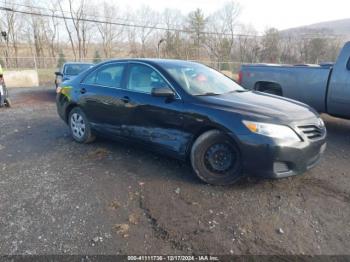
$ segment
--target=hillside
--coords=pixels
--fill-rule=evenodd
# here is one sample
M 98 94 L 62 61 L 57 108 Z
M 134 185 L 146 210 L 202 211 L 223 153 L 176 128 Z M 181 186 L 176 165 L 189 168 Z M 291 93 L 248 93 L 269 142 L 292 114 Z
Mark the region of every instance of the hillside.
M 337 20 L 318 23 L 300 27 L 293 28 L 281 31 L 284 33 L 289 34 L 321 33 L 325 33 L 337 35 L 350 36 L 350 19 L 344 19 L 340 20 Z

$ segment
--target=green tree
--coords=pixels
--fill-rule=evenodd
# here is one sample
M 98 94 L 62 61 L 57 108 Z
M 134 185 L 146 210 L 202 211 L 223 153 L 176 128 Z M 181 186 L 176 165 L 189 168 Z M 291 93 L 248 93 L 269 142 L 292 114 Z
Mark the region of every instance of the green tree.
M 261 62 L 274 63 L 278 63 L 280 59 L 280 42 L 281 38 L 278 30 L 274 28 L 269 28 L 265 33 L 262 39 Z
M 65 56 L 62 51 L 60 53 L 59 51 L 59 56 L 57 66 L 59 68 L 61 68 L 66 61 Z
M 98 50 L 95 50 L 94 58 L 93 59 L 93 63 L 95 63 L 96 64 L 101 62 L 101 57 Z
M 205 42 L 205 35 L 204 33 L 207 21 L 202 10 L 199 8 L 189 14 L 188 20 L 189 26 L 189 30 L 192 31 L 191 37 L 193 40 L 193 45 L 197 52 L 197 57 L 198 59 L 200 55 L 200 51 L 201 43 Z
M 308 45 L 308 55 L 309 53 L 308 61 L 311 63 L 317 64 L 321 61 L 319 60 L 325 59 L 325 58 L 327 51 L 327 42 L 330 40 L 323 38 L 313 38 L 315 39 L 311 39 Z
M 216 34 L 211 34 L 206 37 L 206 45 L 208 48 L 209 54 L 212 60 L 214 58 L 217 62 L 230 61 L 232 60 L 233 48 L 236 44 L 235 33 L 238 22 L 237 19 L 240 13 L 240 6 L 236 2 L 232 1 L 231 2 L 227 2 L 224 6 L 212 14 L 207 18 L 207 23 L 206 30 Z M 228 64 L 220 64 L 219 62 L 220 67 L 219 68 L 223 70 L 228 70 L 229 68 Z
M 167 58 L 176 58 L 178 59 L 185 58 L 185 53 L 183 49 L 184 45 L 184 35 L 181 36 L 180 32 L 174 32 L 170 29 L 175 28 L 182 28 L 184 22 L 186 18 L 182 15 L 181 11 L 174 9 L 169 9 L 169 8 L 164 10 L 162 14 L 162 19 L 165 25 L 168 30 L 164 34 L 163 38 L 165 39 L 165 46 L 163 50 Z
M 173 32 L 167 31 L 165 36 L 166 42 L 165 51 L 168 57 L 179 59 L 183 58 L 182 57 L 182 52 L 181 48 L 182 44 L 182 40 L 180 37 L 180 36 L 179 32 L 171 33 Z

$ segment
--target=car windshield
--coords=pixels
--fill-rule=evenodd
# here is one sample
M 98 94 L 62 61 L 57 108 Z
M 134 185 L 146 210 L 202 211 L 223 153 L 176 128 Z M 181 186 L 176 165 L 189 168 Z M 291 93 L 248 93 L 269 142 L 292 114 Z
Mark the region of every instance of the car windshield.
M 188 93 L 195 96 L 202 96 L 219 95 L 232 92 L 243 92 L 245 89 L 229 78 L 215 70 L 201 64 L 193 63 L 164 63 L 162 66 L 184 89 Z
M 88 69 L 93 66 L 90 64 L 69 64 L 65 66 L 64 74 L 69 75 L 75 76 Z

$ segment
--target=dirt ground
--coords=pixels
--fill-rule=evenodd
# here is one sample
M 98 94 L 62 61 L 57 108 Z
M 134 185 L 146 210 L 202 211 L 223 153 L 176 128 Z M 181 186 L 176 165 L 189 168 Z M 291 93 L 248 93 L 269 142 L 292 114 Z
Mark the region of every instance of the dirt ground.
M 200 254 L 350 254 L 350 122 L 323 115 L 329 132 L 328 148 L 324 157 L 317 167 L 301 176 L 277 181 L 250 179 L 244 179 L 235 185 L 227 187 L 216 187 L 203 184 L 193 174 L 188 164 L 160 156 L 132 146 L 101 139 L 90 145 L 80 145 L 71 140 L 67 126 L 57 116 L 54 100 L 55 96 L 53 88 L 10 89 L 14 105 L 12 109 L 0 109 L 0 254 Z

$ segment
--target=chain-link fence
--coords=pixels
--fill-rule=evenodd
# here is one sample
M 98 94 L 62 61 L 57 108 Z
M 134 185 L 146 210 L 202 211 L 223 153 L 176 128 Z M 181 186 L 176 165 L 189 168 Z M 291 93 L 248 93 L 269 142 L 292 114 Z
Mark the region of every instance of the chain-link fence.
M 64 58 L 64 60 L 57 57 L 23 57 L 11 58 L 13 57 L 8 58 L 0 57 L 0 63 L 5 69 L 10 70 L 36 69 L 58 68 L 62 66 L 63 63 L 68 62 L 81 62 L 96 63 L 110 59 L 98 58 L 99 59 L 93 58 L 87 58 L 78 60 L 78 61 L 74 58 Z M 202 60 L 187 60 L 197 62 L 204 64 L 221 71 L 229 71 L 233 72 L 238 70 L 242 62 L 228 61 L 224 61 Z
M 4 68 L 8 70 L 14 70 L 37 69 L 46 69 L 50 68 L 52 69 L 56 69 L 62 66 L 63 63 L 71 61 L 76 61 L 76 59 L 72 58 L 66 58 L 62 59 L 58 57 L 15 57 L 17 58 L 10 57 L 4 58 L 6 57 L 0 57 L 0 63 L 3 67 Z M 92 62 L 95 60 L 91 58 L 90 58 L 79 60 L 82 62 Z
M 2 65 L 4 70 L 12 71 L 13 70 L 37 70 L 40 84 L 43 85 L 52 84 L 55 77 L 54 73 L 61 67 L 63 63 L 68 62 L 81 62 L 96 63 L 101 62 L 108 59 L 99 58 L 101 59 L 88 58 L 77 61 L 76 59 L 72 58 L 67 58 L 63 59 L 58 57 L 26 57 L 8 58 L 0 57 L 0 62 Z M 234 79 L 235 79 L 241 65 L 241 63 L 239 62 L 224 61 L 224 62 L 219 61 L 203 60 L 190 60 L 188 61 L 198 62 L 204 64 L 224 73 L 226 75 Z

